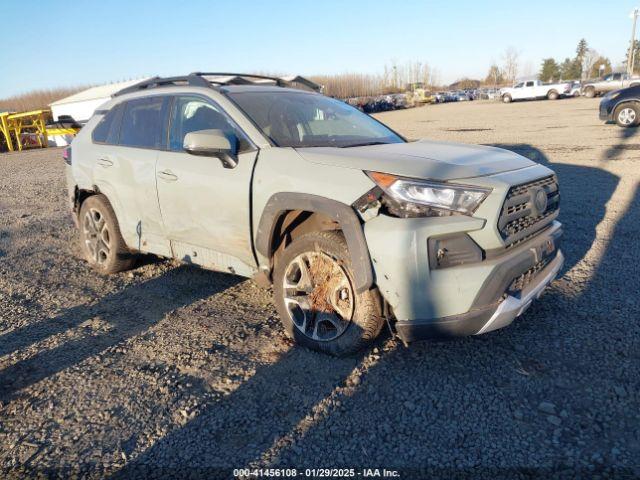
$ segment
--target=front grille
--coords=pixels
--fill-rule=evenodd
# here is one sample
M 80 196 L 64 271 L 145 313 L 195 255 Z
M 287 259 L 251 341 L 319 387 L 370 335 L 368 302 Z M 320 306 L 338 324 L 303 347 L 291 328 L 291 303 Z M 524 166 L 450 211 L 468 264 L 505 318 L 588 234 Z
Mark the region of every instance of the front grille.
M 498 229 L 507 247 L 511 247 L 532 237 L 553 221 L 558 215 L 560 195 L 556 176 L 552 175 L 530 182 L 511 187 L 504 202 L 498 224 Z
M 528 286 L 543 269 L 549 264 L 552 259 L 551 256 L 540 261 L 523 273 L 514 279 L 510 285 L 507 291 L 508 293 L 513 294 L 517 293 L 521 291 Z

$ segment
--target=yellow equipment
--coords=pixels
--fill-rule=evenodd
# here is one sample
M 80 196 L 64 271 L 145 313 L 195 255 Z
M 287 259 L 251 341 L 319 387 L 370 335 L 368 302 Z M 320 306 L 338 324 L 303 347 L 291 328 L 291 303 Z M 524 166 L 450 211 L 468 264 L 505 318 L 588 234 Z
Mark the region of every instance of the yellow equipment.
M 0 141 L 4 140 L 4 142 L 7 146 L 8 151 L 22 150 L 24 146 L 23 137 L 24 134 L 31 134 L 36 140 L 39 147 L 44 147 L 48 146 L 48 135 L 46 127 L 47 121 L 51 116 L 51 112 L 47 109 L 15 113 L 5 112 L 0 114 Z
M 415 103 L 420 104 L 435 103 L 435 97 L 432 93 L 427 90 L 423 88 L 418 88 L 413 91 Z

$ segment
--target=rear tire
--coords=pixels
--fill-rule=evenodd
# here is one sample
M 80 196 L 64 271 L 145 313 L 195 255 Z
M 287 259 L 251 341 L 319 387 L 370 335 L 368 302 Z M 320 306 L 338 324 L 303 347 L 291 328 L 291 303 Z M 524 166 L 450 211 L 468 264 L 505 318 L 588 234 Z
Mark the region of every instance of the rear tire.
M 93 269 L 102 274 L 111 274 L 130 269 L 135 262 L 136 256 L 129 251 L 121 235 L 115 214 L 108 200 L 104 195 L 99 194 L 88 197 L 82 204 L 78 218 L 79 224 L 80 247 L 84 257 Z
M 592 87 L 587 87 L 585 90 L 585 96 L 588 98 L 594 98 L 596 95 L 595 89 Z
M 625 128 L 633 127 L 637 126 L 640 122 L 640 109 L 638 104 L 632 103 L 627 103 L 617 107 L 614 112 L 614 117 L 616 122 L 618 126 Z
M 320 231 L 306 234 L 294 240 L 282 253 L 277 260 L 274 275 L 274 287 L 275 303 L 287 334 L 297 343 L 313 350 L 336 356 L 350 355 L 362 349 L 378 336 L 384 324 L 381 307 L 381 296 L 375 288 L 358 294 L 355 289 L 352 266 L 346 242 L 342 234 L 334 231 Z
M 547 97 L 550 100 L 557 100 L 559 97 L 558 91 L 552 90 L 548 92 Z
M 506 94 L 502 96 L 502 99 L 503 103 L 511 103 L 512 101 L 512 97 L 508 94 Z

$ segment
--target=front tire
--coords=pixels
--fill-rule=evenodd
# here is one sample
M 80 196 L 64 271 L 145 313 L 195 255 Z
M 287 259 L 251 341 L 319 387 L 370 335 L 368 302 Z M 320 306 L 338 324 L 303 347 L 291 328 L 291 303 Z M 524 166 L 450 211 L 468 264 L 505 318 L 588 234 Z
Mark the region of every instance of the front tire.
M 506 94 L 502 96 L 502 99 L 503 103 L 510 103 L 512 102 L 512 98 L 511 95 L 507 94 Z
M 595 89 L 592 87 L 587 87 L 585 90 L 585 96 L 588 98 L 594 98 L 596 95 Z
M 625 128 L 634 127 L 638 125 L 640 121 L 640 109 L 638 104 L 628 103 L 617 107 L 614 113 L 614 117 L 616 122 L 618 126 Z
M 136 257 L 128 249 L 121 235 L 115 214 L 108 200 L 104 195 L 99 194 L 88 197 L 82 204 L 79 215 L 79 226 L 80 246 L 84 257 L 93 269 L 102 274 L 111 274 L 130 269 L 134 264 Z
M 375 288 L 359 294 L 355 288 L 350 257 L 345 239 L 341 233 L 333 231 L 322 231 L 307 234 L 295 239 L 282 253 L 277 260 L 274 275 L 274 290 L 276 306 L 287 334 L 299 344 L 311 349 L 335 356 L 343 356 L 353 354 L 365 347 L 379 335 L 384 323 L 379 292 Z

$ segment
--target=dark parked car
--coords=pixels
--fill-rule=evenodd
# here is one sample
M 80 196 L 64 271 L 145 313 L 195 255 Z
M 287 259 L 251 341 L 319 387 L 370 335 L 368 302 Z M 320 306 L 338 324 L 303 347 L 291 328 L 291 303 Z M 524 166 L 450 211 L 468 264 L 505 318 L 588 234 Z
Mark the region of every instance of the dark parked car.
M 615 122 L 622 127 L 636 127 L 640 122 L 640 86 L 634 86 L 607 93 L 601 100 L 599 110 L 599 115 L 600 119 L 608 123 Z

